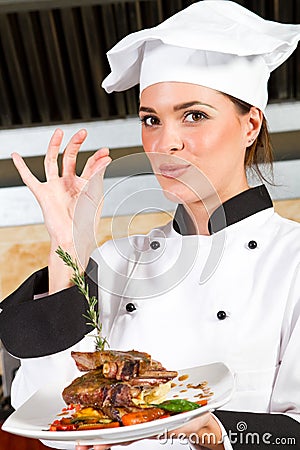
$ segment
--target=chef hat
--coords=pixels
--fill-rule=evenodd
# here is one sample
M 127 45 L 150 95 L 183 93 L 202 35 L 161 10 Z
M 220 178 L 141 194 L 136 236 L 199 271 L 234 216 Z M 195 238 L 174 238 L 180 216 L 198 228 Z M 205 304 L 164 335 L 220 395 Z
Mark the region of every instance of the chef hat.
M 234 2 L 227 0 L 204 0 L 193 4 L 155 27 L 138 31 L 127 36 L 114 46 L 107 54 L 111 69 L 111 72 L 102 83 L 103 88 L 109 93 L 113 91 L 122 91 L 140 83 L 140 91 L 153 84 L 164 81 L 173 81 L 191 83 L 205 86 L 228 94 L 264 110 L 268 100 L 267 85 L 270 73 L 285 61 L 295 49 L 300 39 L 300 25 L 284 24 L 265 20 Z

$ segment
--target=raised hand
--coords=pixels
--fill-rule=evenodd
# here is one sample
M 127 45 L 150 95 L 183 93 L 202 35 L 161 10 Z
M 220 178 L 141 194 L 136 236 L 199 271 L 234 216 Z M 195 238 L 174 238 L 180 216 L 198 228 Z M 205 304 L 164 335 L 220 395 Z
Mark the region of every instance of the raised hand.
M 59 175 L 58 156 L 63 137 L 63 130 L 57 129 L 52 136 L 47 151 L 44 162 L 46 181 L 42 183 L 31 172 L 20 155 L 16 153 L 12 154 L 13 161 L 22 179 L 35 196 L 42 210 L 46 227 L 50 236 L 51 248 L 49 263 L 49 291 L 53 292 L 69 286 L 69 269 L 63 268 L 63 264 L 55 253 L 55 251 L 59 245 L 77 259 L 84 270 L 90 255 L 96 244 L 94 236 L 94 229 L 99 218 L 103 193 L 102 188 L 104 171 L 111 160 L 108 148 L 103 148 L 94 153 L 88 160 L 80 176 L 76 176 L 76 163 L 78 152 L 87 135 L 86 130 L 79 130 L 70 140 L 63 153 L 62 162 L 62 171 Z

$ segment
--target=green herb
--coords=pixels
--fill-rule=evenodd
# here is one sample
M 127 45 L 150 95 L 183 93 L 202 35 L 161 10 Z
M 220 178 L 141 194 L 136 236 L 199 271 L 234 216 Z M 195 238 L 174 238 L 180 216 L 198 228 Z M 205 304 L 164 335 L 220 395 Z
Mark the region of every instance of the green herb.
M 202 406 L 198 404 L 184 399 L 175 399 L 173 400 L 167 400 L 159 404 L 152 406 L 155 406 L 170 412 L 179 413 L 193 410 L 197 409 L 201 407 Z
M 84 273 L 80 272 L 78 264 L 76 260 L 74 261 L 69 253 L 66 252 L 59 246 L 56 252 L 66 265 L 73 270 L 73 275 L 70 281 L 74 283 L 78 287 L 79 291 L 83 294 L 88 304 L 87 314 L 82 315 L 89 321 L 85 324 L 93 326 L 97 333 L 95 339 L 96 350 L 104 350 L 106 345 L 109 346 L 107 339 L 104 337 L 102 337 L 102 324 L 99 319 L 99 314 L 96 308 L 98 302 L 95 296 L 90 297 L 89 292 L 89 287 L 85 280 Z

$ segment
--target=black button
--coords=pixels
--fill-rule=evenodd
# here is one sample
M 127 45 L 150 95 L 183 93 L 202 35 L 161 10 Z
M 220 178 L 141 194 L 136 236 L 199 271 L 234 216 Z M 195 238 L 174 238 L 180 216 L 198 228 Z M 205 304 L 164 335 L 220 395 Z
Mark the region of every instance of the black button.
M 126 311 L 130 313 L 134 312 L 136 310 L 136 306 L 132 303 L 128 303 L 127 305 L 126 303 Z
M 249 240 L 248 247 L 250 249 L 256 249 L 257 247 L 257 242 L 253 240 L 251 240 L 250 242 Z
M 217 317 L 219 320 L 223 320 L 226 319 L 227 315 L 226 312 L 221 310 L 222 311 L 218 311 L 217 316 Z
M 153 241 L 150 243 L 150 247 L 154 250 L 158 249 L 160 247 L 160 243 L 157 241 Z

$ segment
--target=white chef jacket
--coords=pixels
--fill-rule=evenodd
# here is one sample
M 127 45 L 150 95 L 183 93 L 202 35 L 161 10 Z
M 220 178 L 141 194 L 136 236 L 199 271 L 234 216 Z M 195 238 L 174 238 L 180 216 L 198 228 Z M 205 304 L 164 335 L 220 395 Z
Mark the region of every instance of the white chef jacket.
M 300 275 L 299 271 L 300 253 L 300 225 L 281 217 L 270 207 L 233 224 L 209 236 L 197 235 L 182 236 L 173 229 L 172 222 L 147 234 L 106 242 L 92 256 L 98 262 L 100 286 L 99 291 L 100 307 L 103 331 L 113 349 L 128 350 L 135 349 L 148 352 L 169 369 L 181 369 L 218 361 L 224 361 L 236 375 L 236 390 L 231 400 L 224 406 L 225 410 L 259 412 L 286 413 L 300 422 L 300 360 L 299 356 L 300 338 Z M 70 354 L 71 348 L 50 356 L 24 359 L 12 386 L 12 403 L 16 408 L 41 386 L 55 378 L 68 382 L 79 375 Z M 93 342 L 90 337 L 86 337 L 71 350 L 93 351 Z M 152 440 L 138 442 L 129 447 L 134 449 L 159 448 L 161 444 Z M 176 450 L 183 446 L 174 444 L 163 448 Z M 220 310 L 225 313 L 225 320 L 218 319 Z M 70 448 L 65 445 L 53 444 L 59 448 Z M 226 448 L 232 448 L 228 442 Z M 131 302 L 131 308 L 126 307 Z

